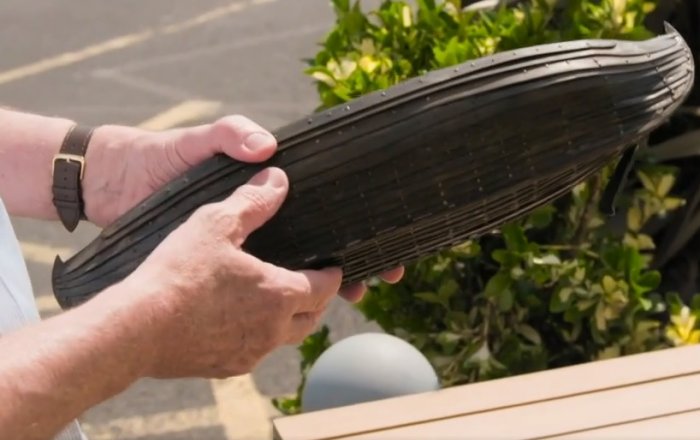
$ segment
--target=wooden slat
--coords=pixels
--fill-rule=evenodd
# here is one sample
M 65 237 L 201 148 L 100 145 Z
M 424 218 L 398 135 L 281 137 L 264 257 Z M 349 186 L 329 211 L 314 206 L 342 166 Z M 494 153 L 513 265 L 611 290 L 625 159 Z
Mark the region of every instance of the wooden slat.
M 700 372 L 700 346 L 690 346 L 601 361 L 580 365 L 446 389 L 439 391 L 389 399 L 276 419 L 274 425 L 277 438 L 285 440 L 299 439 L 318 440 L 335 438 L 373 431 L 455 417 L 502 408 L 625 386 Z
M 671 439 L 675 440 L 698 439 L 698 422 L 700 418 L 700 410 L 664 416 L 618 425 L 553 437 L 548 440 L 595 440 L 628 439 L 640 440 L 645 439 Z
M 700 409 L 700 374 L 675 378 L 628 387 L 607 390 L 594 393 L 540 402 L 529 405 L 512 407 L 400 428 L 374 432 L 356 436 L 341 437 L 344 440 L 396 440 L 437 438 L 441 439 L 507 439 L 518 440 L 547 438 L 561 434 L 641 420 L 662 415 Z

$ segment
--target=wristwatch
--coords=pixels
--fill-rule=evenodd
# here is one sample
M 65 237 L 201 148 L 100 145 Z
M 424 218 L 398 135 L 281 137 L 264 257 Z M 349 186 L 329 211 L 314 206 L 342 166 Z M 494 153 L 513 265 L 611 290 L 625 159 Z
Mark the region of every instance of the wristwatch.
M 82 182 L 85 172 L 85 156 L 94 128 L 76 124 L 68 132 L 58 154 L 53 157 L 52 167 L 53 185 L 53 203 L 57 210 L 59 218 L 66 229 L 71 232 L 75 229 L 80 221 L 86 219 L 84 211 L 84 201 L 82 195 Z

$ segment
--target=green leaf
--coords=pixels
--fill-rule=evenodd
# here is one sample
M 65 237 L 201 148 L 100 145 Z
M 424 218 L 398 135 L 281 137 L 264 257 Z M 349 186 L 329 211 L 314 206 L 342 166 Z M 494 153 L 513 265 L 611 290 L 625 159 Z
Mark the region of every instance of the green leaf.
M 637 206 L 632 206 L 627 213 L 627 223 L 628 227 L 631 231 L 636 232 L 640 230 L 642 226 L 642 216 L 640 208 Z
M 492 252 L 492 258 L 497 262 L 504 266 L 509 266 L 513 264 L 517 259 L 512 256 L 510 252 L 505 249 L 497 249 Z
M 617 287 L 617 284 L 615 280 L 611 276 L 607 275 L 605 275 L 602 280 L 602 284 L 604 291 L 609 293 L 614 291 Z
M 446 304 L 448 303 L 450 298 L 459 290 L 459 285 L 454 279 L 450 278 L 445 280 L 438 291 L 438 295 L 441 301 Z
M 528 241 L 522 228 L 516 225 L 510 225 L 503 226 L 503 235 L 507 248 L 512 251 L 519 252 L 526 252 L 528 245 Z
M 444 353 L 448 355 L 453 354 L 457 346 L 462 339 L 461 335 L 445 331 L 447 332 L 442 332 L 438 335 L 437 340 L 438 344 L 442 347 Z
M 539 333 L 534 328 L 529 325 L 525 324 L 521 324 L 518 328 L 518 333 L 537 346 L 542 344 L 542 340 Z
M 493 298 L 497 298 L 505 292 L 508 291 L 512 283 L 512 280 L 508 274 L 504 272 L 499 272 L 489 279 L 488 283 L 486 285 L 484 292 L 487 297 Z
M 636 284 L 640 287 L 647 291 L 653 290 L 657 288 L 660 284 L 661 280 L 661 276 L 660 272 L 656 271 L 647 271 L 637 279 Z
M 478 242 L 470 240 L 466 242 L 459 245 L 453 247 L 452 251 L 461 255 L 462 256 L 473 258 L 479 256 L 481 252 L 481 248 Z
M 411 9 L 409 5 L 403 5 L 402 10 L 402 22 L 403 26 L 407 28 L 412 26 L 413 24 L 413 15 Z
M 599 332 L 603 332 L 607 329 L 606 308 L 605 304 L 603 302 L 599 302 L 596 309 L 594 316 L 595 322 L 595 327 Z
M 642 250 L 650 250 L 655 249 L 655 245 L 652 239 L 649 235 L 645 234 L 638 234 L 636 238 L 637 244 L 639 249 Z
M 675 292 L 671 292 L 666 295 L 666 301 L 668 306 L 668 310 L 671 315 L 674 315 L 680 313 L 680 311 L 685 305 L 679 294 Z
M 665 210 L 671 211 L 679 208 L 685 205 L 686 201 L 684 199 L 673 197 L 665 197 L 663 200 L 663 206 Z
M 561 261 L 558 256 L 557 256 L 553 254 L 548 254 L 541 257 L 534 257 L 532 260 L 533 264 L 540 265 L 560 265 Z
M 441 305 L 447 307 L 446 302 L 437 294 L 433 292 L 419 292 L 414 294 L 415 297 L 429 303 Z
M 640 170 L 636 172 L 639 179 L 642 183 L 645 189 L 653 193 L 655 192 L 656 188 L 656 186 L 649 175 L 641 170 Z
M 572 287 L 562 287 L 560 290 L 551 296 L 549 310 L 553 313 L 559 313 L 564 311 L 569 306 L 573 291 Z
M 553 219 L 554 214 L 556 213 L 556 209 L 552 206 L 544 206 L 534 211 L 529 217 L 529 224 L 533 227 L 537 229 L 541 229 L 545 228 L 550 225 Z
M 662 176 L 660 180 L 656 189 L 656 194 L 660 197 L 665 197 L 670 191 L 675 182 L 675 176 L 668 174 Z
M 301 399 L 297 396 L 296 397 L 286 398 L 272 398 L 272 403 L 275 408 L 285 415 L 295 415 L 300 413 L 301 409 Z
M 451 310 L 447 312 L 447 318 L 450 328 L 462 328 L 468 326 L 468 315 L 464 312 Z
M 349 12 L 350 10 L 350 0 L 332 0 L 332 2 L 335 8 L 340 12 Z
M 507 289 L 501 293 L 497 300 L 499 309 L 504 312 L 510 311 L 512 309 L 514 302 L 514 295 L 511 289 Z
M 628 279 L 632 280 L 636 280 L 641 272 L 645 267 L 645 265 L 642 259 L 641 255 L 638 250 L 631 248 L 626 248 L 623 253 L 623 261 L 625 265 L 625 272 Z
M 305 368 L 314 364 L 316 361 L 331 345 L 329 338 L 329 334 L 330 332 L 328 326 L 324 325 L 320 330 L 306 337 L 302 343 L 298 348 L 302 358 L 302 368 Z

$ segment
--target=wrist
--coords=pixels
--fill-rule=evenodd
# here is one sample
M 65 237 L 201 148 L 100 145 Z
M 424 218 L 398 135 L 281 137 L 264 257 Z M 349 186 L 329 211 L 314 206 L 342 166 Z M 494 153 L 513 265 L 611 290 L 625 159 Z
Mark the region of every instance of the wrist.
M 62 143 L 58 154 L 53 157 L 52 164 L 52 181 L 53 203 L 59 218 L 67 230 L 73 231 L 84 217 L 84 204 L 82 190 L 86 166 L 85 159 L 86 153 L 94 128 L 76 124 L 69 130 Z
M 44 219 L 56 219 L 56 210 L 52 202 L 52 168 L 54 155 L 58 153 L 65 137 L 75 123 L 69 119 L 52 117 L 0 109 L 0 129 L 4 135 L 0 146 L 0 194 L 11 215 Z
M 138 128 L 115 125 L 101 125 L 94 130 L 85 156 L 86 166 L 82 189 L 83 194 L 84 214 L 87 220 L 100 226 L 104 226 L 113 218 L 112 211 L 120 209 L 117 205 L 124 189 L 123 185 L 126 180 L 126 174 L 129 168 L 124 151 L 141 132 Z
M 154 358 L 148 324 L 140 310 L 129 304 L 125 287 L 118 285 L 105 291 L 103 296 L 60 315 L 24 327 L 0 339 L 0 393 L 4 398 L 0 405 L 0 431 L 19 433 L 33 432 L 31 438 L 52 438 L 59 429 L 91 407 L 122 392 L 139 379 L 146 375 Z
M 106 346 L 105 355 L 118 359 L 119 365 L 118 372 L 120 376 L 115 384 L 117 388 L 126 388 L 132 383 L 144 377 L 148 377 L 157 359 L 157 347 L 163 333 L 154 318 L 153 306 L 148 301 L 147 285 L 130 277 L 114 285 L 81 306 L 73 310 L 85 316 L 81 319 L 91 320 L 98 325 Z

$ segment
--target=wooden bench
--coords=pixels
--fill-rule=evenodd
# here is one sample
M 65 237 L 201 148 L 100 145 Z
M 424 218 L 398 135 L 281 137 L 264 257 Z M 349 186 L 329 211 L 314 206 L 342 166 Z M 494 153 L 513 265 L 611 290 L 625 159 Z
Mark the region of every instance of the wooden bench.
M 356 440 L 461 439 L 587 439 L 700 438 L 700 346 L 688 346 L 619 358 L 485 382 L 449 388 L 443 390 L 278 418 L 273 421 L 275 438 L 279 440 L 312 440 L 351 439 Z

